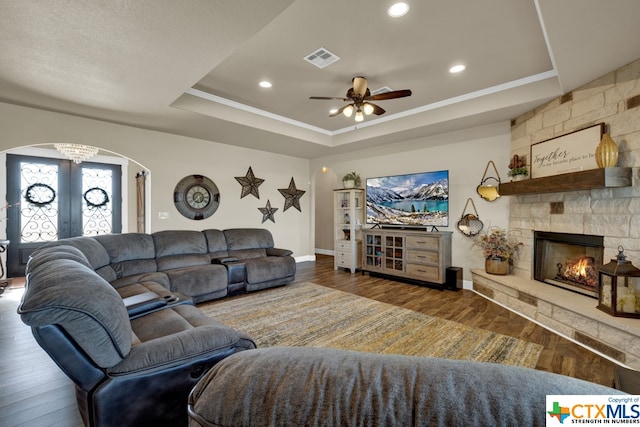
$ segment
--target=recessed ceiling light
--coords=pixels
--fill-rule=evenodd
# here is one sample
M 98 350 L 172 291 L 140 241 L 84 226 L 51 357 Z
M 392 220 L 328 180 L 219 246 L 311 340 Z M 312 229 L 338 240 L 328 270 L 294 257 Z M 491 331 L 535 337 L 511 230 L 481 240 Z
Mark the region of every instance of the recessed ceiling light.
M 457 65 L 455 65 L 450 68 L 449 71 L 449 72 L 453 74 L 462 72 L 463 71 L 466 69 L 466 66 L 461 64 Z
M 262 81 L 258 84 L 263 88 L 271 88 L 272 86 L 272 84 L 268 81 Z
M 405 15 L 408 11 L 410 6 L 406 3 L 402 2 L 397 2 L 399 3 L 394 3 L 388 10 L 388 15 L 391 17 L 401 17 Z

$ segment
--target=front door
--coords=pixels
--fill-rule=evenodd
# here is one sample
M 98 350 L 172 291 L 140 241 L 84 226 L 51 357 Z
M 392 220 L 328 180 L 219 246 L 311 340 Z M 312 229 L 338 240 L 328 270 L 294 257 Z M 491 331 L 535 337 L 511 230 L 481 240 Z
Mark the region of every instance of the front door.
M 77 164 L 69 160 L 7 154 L 7 237 L 10 242 L 7 252 L 7 267 L 8 277 L 23 276 L 26 264 L 31 253 L 44 243 L 69 237 L 116 233 L 121 233 L 121 169 L 119 165 L 84 162 Z

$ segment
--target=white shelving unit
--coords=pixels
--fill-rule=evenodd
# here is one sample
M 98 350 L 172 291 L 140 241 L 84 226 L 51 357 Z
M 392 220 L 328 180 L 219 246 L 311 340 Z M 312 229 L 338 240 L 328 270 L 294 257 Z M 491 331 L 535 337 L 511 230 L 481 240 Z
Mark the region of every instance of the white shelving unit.
M 365 193 L 363 189 L 340 189 L 334 190 L 334 269 L 343 268 L 348 269 L 353 273 L 362 266 L 362 228 L 364 220 L 365 204 Z

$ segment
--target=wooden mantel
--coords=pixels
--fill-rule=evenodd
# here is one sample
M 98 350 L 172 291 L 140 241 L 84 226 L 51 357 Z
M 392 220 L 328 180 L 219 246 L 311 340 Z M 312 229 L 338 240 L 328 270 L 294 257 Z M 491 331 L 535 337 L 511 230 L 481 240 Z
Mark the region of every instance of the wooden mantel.
M 510 195 L 533 194 L 584 190 L 619 187 L 626 187 L 632 185 L 632 168 L 626 167 L 615 167 L 611 168 L 602 168 L 531 179 L 499 184 L 499 193 L 501 196 Z

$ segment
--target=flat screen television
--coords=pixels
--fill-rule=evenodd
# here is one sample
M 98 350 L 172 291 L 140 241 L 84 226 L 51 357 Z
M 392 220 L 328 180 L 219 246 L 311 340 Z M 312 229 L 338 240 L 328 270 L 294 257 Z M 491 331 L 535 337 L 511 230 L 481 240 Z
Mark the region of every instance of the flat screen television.
M 449 201 L 448 170 L 436 171 L 377 177 L 366 179 L 366 199 L 367 223 L 383 226 L 412 227 L 427 227 L 448 226 L 449 212 Z

